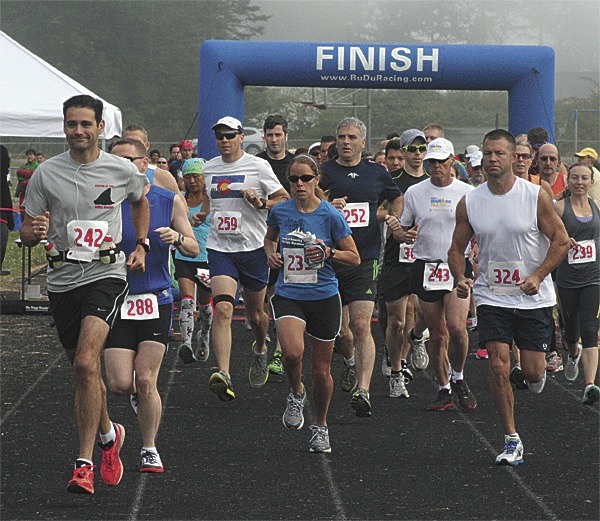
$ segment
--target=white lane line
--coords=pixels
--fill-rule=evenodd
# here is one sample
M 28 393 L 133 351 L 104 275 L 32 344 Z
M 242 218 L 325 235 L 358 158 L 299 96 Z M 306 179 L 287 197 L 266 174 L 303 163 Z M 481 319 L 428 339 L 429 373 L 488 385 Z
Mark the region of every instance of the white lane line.
M 6 420 L 12 416 L 21 404 L 59 362 L 65 355 L 62 353 L 60 353 L 47 368 L 25 391 L 16 401 L 11 409 L 5 413 L 3 417 L 0 420 L 0 426 L 2 426 Z
M 141 502 L 144 494 L 145 488 L 148 478 L 148 473 L 140 473 L 140 478 L 138 486 L 134 496 L 133 502 L 129 517 L 129 521 L 136 521 L 138 518 Z M 164 396 L 162 399 L 162 414 L 161 423 L 164 418 L 170 392 L 174 379 L 176 371 L 175 370 L 178 359 L 175 352 L 175 354 L 171 368 L 171 371 Z
M 320 463 L 324 473 L 329 491 L 336 511 L 336 515 L 334 519 L 338 521 L 347 521 L 348 519 L 340 493 L 334 479 L 329 455 L 325 453 L 323 454 L 310 454 L 310 456 L 320 458 Z M 310 400 L 306 408 L 311 416 L 314 416 L 311 405 L 310 406 Z
M 512 478 L 519 486 L 525 494 L 529 498 L 544 512 L 544 518 L 553 521 L 558 521 L 559 518 L 547 504 L 538 496 L 530 488 L 512 466 L 501 466 L 502 469 L 509 473 Z M 461 411 L 459 407 L 455 405 L 454 408 L 460 417 L 472 431 L 476 437 L 486 449 L 491 454 L 496 458 L 497 452 L 484 436 L 471 421 L 466 413 Z M 429 372 L 425 372 L 425 376 L 437 387 L 436 382 Z

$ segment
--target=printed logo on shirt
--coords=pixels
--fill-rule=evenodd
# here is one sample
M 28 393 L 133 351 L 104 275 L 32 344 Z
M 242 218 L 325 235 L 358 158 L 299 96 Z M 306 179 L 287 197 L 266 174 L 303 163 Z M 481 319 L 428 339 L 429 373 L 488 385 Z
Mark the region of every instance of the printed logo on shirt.
M 352 172 L 348 174 L 348 176 L 354 179 L 359 176 L 359 174 L 355 172 Z
M 430 206 L 433 212 L 434 211 L 447 210 L 452 209 L 452 200 L 444 197 L 432 197 Z
M 245 179 L 245 175 L 221 176 L 213 175 L 211 181 L 211 197 L 216 199 L 221 198 L 241 198 L 242 196 L 241 192 Z
M 94 200 L 95 208 L 98 209 L 110 209 L 114 208 L 114 201 L 112 200 L 111 189 L 112 188 L 108 187 L 102 192 L 99 197 Z M 105 184 L 101 186 L 106 186 Z

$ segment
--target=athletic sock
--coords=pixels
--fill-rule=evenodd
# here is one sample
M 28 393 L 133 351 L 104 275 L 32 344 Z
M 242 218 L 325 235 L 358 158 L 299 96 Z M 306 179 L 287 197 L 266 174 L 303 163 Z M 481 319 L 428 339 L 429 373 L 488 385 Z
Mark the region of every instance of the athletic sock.
M 452 370 L 452 372 L 451 376 L 452 382 L 456 383 L 457 381 L 462 380 L 464 379 L 463 372 L 456 372 Z
M 116 433 L 115 428 L 113 423 L 111 421 L 111 428 L 108 433 L 105 434 L 99 433 L 102 446 L 103 445 L 105 445 L 116 439 Z
M 75 468 L 77 468 L 81 467 L 85 465 L 89 466 L 93 466 L 93 462 L 84 458 L 77 458 L 75 465 Z
M 191 341 L 194 329 L 194 312 L 195 302 L 193 298 L 189 296 L 182 297 L 179 317 L 180 331 L 183 344 Z
M 156 448 L 155 446 L 153 447 L 142 447 L 142 448 L 141 452 L 143 453 L 145 451 L 152 452 L 156 454 L 158 453 Z
M 450 383 L 447 384 L 438 386 L 439 390 L 451 390 Z

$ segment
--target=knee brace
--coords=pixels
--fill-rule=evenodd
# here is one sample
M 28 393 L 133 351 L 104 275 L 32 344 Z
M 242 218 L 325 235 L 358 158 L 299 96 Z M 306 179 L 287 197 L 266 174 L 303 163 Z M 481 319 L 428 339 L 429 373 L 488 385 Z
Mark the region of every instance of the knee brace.
M 213 300 L 215 307 L 218 303 L 223 302 L 228 302 L 233 306 L 235 307 L 235 298 L 232 296 L 226 294 L 222 294 L 213 297 Z

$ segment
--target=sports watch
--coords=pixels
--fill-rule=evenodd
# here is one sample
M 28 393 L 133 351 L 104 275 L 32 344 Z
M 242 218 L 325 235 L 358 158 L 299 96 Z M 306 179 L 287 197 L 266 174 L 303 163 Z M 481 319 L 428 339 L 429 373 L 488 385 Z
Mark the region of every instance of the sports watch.
M 150 242 L 148 238 L 138 238 L 136 241 L 136 246 L 138 245 L 142 246 L 146 253 L 148 253 L 150 250 Z

